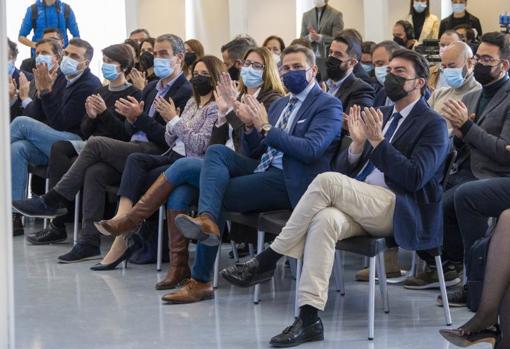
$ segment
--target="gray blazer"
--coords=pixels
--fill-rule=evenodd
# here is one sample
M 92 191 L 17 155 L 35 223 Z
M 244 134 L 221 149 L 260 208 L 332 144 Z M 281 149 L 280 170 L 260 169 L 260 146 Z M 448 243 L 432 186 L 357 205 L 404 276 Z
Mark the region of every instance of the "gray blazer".
M 489 103 L 481 115 L 477 115 L 477 119 L 475 123 L 464 136 L 463 141 L 463 146 L 469 147 L 471 168 L 472 172 L 476 178 L 481 179 L 495 177 L 510 176 L 510 154 L 504 147 L 510 144 L 510 79 L 499 90 Z M 475 113 L 482 93 L 482 90 L 468 93 L 463 99 L 470 113 Z M 462 142 L 455 141 L 456 145 Z
M 312 46 L 315 53 L 319 52 L 322 58 L 326 58 L 328 54 L 327 50 L 331 44 L 335 35 L 339 33 L 344 28 L 343 15 L 341 12 L 326 4 L 319 26 L 317 20 L 316 9 L 315 7 L 303 14 L 302 21 L 301 38 L 307 38 L 308 34 L 308 27 L 311 26 L 315 28 L 318 33 L 322 35 L 322 39 L 320 43 L 312 42 Z

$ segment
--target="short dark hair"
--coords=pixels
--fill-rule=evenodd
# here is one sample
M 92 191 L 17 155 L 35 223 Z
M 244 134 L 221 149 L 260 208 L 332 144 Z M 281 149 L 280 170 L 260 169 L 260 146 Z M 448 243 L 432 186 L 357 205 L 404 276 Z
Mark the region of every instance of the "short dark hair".
M 64 39 L 63 38 L 61 31 L 57 28 L 53 27 L 48 27 L 50 28 L 46 28 L 43 32 L 43 37 L 46 34 L 52 33 L 56 33 L 60 40 Z
M 9 52 L 10 52 L 12 57 L 16 59 L 18 55 L 19 51 L 16 43 L 12 41 L 9 39 L 7 39 Z
M 394 26 L 395 26 L 399 25 L 403 27 L 405 33 L 407 38 L 407 40 L 411 40 L 415 39 L 414 28 L 412 24 L 409 21 L 405 20 L 400 20 L 396 22 Z
M 85 58 L 90 62 L 91 62 L 94 54 L 94 50 L 93 48 L 89 42 L 80 38 L 73 38 L 73 39 L 69 41 L 69 45 L 72 45 L 78 47 L 83 48 L 86 50 L 85 54 Z
M 128 45 L 133 48 L 134 52 L 135 52 L 135 56 L 138 57 L 140 56 L 141 46 L 138 42 L 132 39 L 126 39 L 124 42 L 124 44 Z
M 401 48 L 393 52 L 392 59 L 398 58 L 406 60 L 412 62 L 416 73 L 417 77 L 425 79 L 427 82 L 429 77 L 429 63 L 426 58 L 422 55 L 414 51 L 407 49 Z M 422 96 L 427 88 L 427 83 L 425 83 L 422 89 Z
M 471 26 L 468 24 L 460 24 L 460 25 L 455 26 L 453 30 L 455 31 L 459 29 L 464 29 L 466 32 L 466 40 L 469 41 L 475 41 L 476 39 L 476 33 L 472 26 Z
M 252 47 L 254 47 L 250 41 L 245 38 L 238 38 L 229 42 L 221 47 L 221 52 L 227 51 L 229 56 L 233 60 L 242 60 L 246 52 Z
M 373 52 L 377 49 L 381 48 L 381 47 L 385 49 L 388 54 L 390 55 L 390 60 L 393 55 L 394 52 L 401 49 L 401 46 L 396 43 L 395 41 L 391 40 L 385 40 L 375 45 L 375 46 L 372 51 Z
M 300 45 L 310 49 L 312 49 L 312 46 L 308 40 L 303 38 L 297 38 L 293 40 L 290 45 Z
M 155 45 L 155 38 L 154 38 L 148 37 L 150 38 L 146 38 L 141 41 L 139 46 L 140 48 L 140 52 L 142 48 L 142 47 L 145 42 L 148 42 L 153 48 Z
M 181 54 L 185 55 L 185 48 L 183 40 L 178 36 L 173 34 L 165 34 L 161 35 L 156 38 L 156 42 L 161 42 L 166 41 L 170 43 L 172 48 L 173 53 L 174 55 Z
M 366 41 L 361 44 L 361 50 L 362 54 L 371 54 L 373 51 L 376 45 L 376 43 L 372 41 Z
M 47 39 L 43 39 L 39 40 L 36 44 L 36 49 L 39 45 L 46 44 L 50 45 L 53 54 L 60 58 L 63 56 L 63 49 L 60 41 L 54 39 L 48 38 Z
M 345 33 L 341 32 L 339 35 L 335 36 L 334 41 L 340 42 L 345 44 L 348 47 L 347 52 L 350 57 L 355 58 L 359 61 L 361 58 L 361 42 L 356 39 L 355 36 L 345 34 Z
M 282 54 L 282 60 L 285 55 L 295 53 L 303 53 L 306 57 L 306 59 L 309 65 L 312 66 L 315 64 L 315 55 L 314 53 L 311 49 L 301 45 L 297 44 L 293 44 L 285 48 Z
M 130 36 L 131 36 L 135 34 L 142 33 L 144 33 L 147 37 L 151 37 L 151 36 L 148 30 L 144 28 L 139 28 L 134 30 L 130 33 L 129 37 Z
M 506 60 L 510 60 L 510 38 L 506 35 L 500 32 L 490 32 L 485 34 L 481 38 L 481 42 L 484 43 L 496 46 L 500 49 L 500 58 Z
M 102 51 L 103 55 L 116 62 L 120 64 L 121 70 L 127 75 L 130 73 L 134 63 L 133 59 L 128 47 L 124 44 L 117 44 L 106 47 Z
M 280 46 L 280 50 L 283 51 L 285 48 L 286 47 L 284 42 L 282 38 L 278 36 L 274 35 L 270 35 L 272 36 L 267 37 L 264 41 L 262 46 L 264 47 L 267 45 L 269 41 L 274 40 L 278 41 Z

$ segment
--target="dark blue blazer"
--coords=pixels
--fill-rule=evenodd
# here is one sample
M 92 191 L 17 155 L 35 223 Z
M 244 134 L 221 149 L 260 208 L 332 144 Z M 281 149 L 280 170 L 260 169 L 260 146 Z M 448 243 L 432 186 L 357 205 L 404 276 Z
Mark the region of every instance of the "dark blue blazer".
M 290 202 L 294 208 L 309 185 L 318 174 L 331 170 L 331 162 L 339 145 L 342 122 L 342 105 L 338 99 L 325 93 L 316 85 L 309 93 L 299 109 L 288 133 L 278 128 L 271 129 L 265 138 L 257 132 L 242 135 L 242 151 L 248 156 L 258 159 L 267 149 L 268 145 L 283 152 L 283 171 Z M 275 125 L 290 99 L 289 95 L 273 102 L 268 112 L 270 124 Z
M 444 163 L 449 150 L 449 142 L 446 122 L 440 115 L 431 110 L 423 97 L 414 107 L 397 131 L 390 144 L 386 139 L 374 149 L 367 142 L 362 157 L 357 165 L 351 165 L 348 160 L 348 150 L 344 151 L 335 163 L 335 170 L 351 176 L 355 177 L 365 163 L 370 159 L 378 169 L 384 173 L 386 184 L 396 195 L 396 204 L 393 221 L 394 225 L 394 237 L 399 246 L 409 250 L 425 250 L 440 247 L 443 242 L 443 216 L 442 201 L 443 189 L 441 184 L 444 168 Z M 381 107 L 385 124 L 391 116 L 394 107 Z
M 158 112 L 155 113 L 154 117 L 149 117 L 149 112 L 157 93 L 156 87 L 160 80 L 156 80 L 149 83 L 142 93 L 142 99 L 144 102 L 144 112 L 132 125 L 126 120 L 125 125 L 127 133 L 131 135 L 139 131 L 143 131 L 146 135 L 149 141 L 155 143 L 164 150 L 168 148 L 165 138 L 165 127 L 166 123 Z M 174 83 L 165 96 L 165 99 L 172 98 L 176 107 L 183 111 L 186 104 L 193 94 L 192 87 L 189 81 L 185 77 L 182 73 Z

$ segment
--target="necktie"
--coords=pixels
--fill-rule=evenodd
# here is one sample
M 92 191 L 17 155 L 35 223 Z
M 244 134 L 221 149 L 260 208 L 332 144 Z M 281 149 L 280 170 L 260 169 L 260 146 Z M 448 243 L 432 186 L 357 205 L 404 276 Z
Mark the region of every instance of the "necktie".
M 257 173 L 264 172 L 270 167 L 273 160 L 278 151 L 274 148 L 268 146 L 267 150 L 262 156 L 259 164 L 254 172 Z M 292 97 L 289 102 L 284 113 L 277 124 L 276 127 L 280 128 L 285 130 L 287 128 L 289 119 L 291 115 L 298 100 L 296 97 Z
M 402 116 L 400 113 L 396 113 L 392 115 L 392 119 L 393 119 L 385 134 L 385 138 L 389 141 L 391 139 L 395 132 L 398 126 L 398 124 Z M 355 178 L 356 180 L 364 182 L 366 179 L 372 172 L 375 168 L 374 164 L 370 161 L 368 161 L 365 167 Z

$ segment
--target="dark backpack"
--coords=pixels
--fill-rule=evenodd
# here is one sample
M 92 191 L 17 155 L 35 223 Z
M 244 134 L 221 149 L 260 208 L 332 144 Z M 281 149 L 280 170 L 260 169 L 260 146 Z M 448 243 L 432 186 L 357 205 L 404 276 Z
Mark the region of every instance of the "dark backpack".
M 56 11 L 57 9 L 57 14 L 60 14 L 61 10 L 61 5 L 65 6 L 64 7 L 64 13 L 65 27 L 67 28 L 68 24 L 68 20 L 70 16 L 71 9 L 69 5 L 64 3 L 59 2 Z M 32 24 L 32 28 L 35 34 L 36 28 L 36 23 L 38 15 L 37 3 L 36 5 L 35 3 L 31 5 L 31 12 L 32 16 L 31 18 Z

